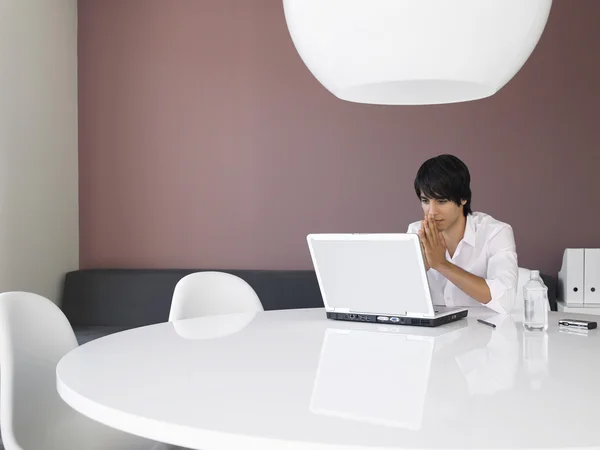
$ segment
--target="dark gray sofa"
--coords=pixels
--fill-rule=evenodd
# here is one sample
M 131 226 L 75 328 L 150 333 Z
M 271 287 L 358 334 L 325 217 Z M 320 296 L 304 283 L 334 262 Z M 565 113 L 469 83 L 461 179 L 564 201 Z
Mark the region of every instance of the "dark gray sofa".
M 178 280 L 191 273 L 206 270 L 217 270 L 230 273 L 240 277 L 249 283 L 259 296 L 265 310 L 322 307 L 323 303 L 315 273 L 311 270 L 233 270 L 211 269 L 87 269 L 70 272 L 65 275 L 61 307 L 74 328 L 80 344 L 101 336 L 126 329 L 167 321 L 173 292 Z
M 178 281 L 186 275 L 203 270 L 219 270 L 239 276 L 249 283 L 257 293 L 265 310 L 322 307 L 323 303 L 314 270 L 234 270 L 212 269 L 86 269 L 67 273 L 65 277 L 61 302 L 62 308 L 72 325 L 80 343 L 121 330 L 167 321 L 173 292 Z M 550 302 L 554 311 L 556 308 L 555 281 L 552 277 L 541 275 L 549 289 Z

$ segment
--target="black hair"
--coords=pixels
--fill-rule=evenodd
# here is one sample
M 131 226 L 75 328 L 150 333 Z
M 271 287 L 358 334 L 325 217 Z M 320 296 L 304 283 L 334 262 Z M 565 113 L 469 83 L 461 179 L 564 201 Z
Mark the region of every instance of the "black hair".
M 424 197 L 439 200 L 445 199 L 453 202 L 460 206 L 463 199 L 466 202 L 463 208 L 464 217 L 472 213 L 471 206 L 470 174 L 466 165 L 458 158 L 452 155 L 444 154 L 427 160 L 422 164 L 417 173 L 414 183 L 415 192 L 419 198 Z

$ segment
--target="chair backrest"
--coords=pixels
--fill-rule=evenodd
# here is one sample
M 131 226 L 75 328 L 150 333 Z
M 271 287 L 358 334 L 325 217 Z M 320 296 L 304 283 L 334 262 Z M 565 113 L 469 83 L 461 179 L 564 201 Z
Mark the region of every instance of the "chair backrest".
M 58 306 L 49 300 L 36 294 L 24 292 L 7 292 L 0 294 L 0 396 L 1 435 L 7 450 L 27 448 L 43 448 L 44 437 L 43 430 L 48 429 L 48 423 L 63 415 L 66 409 L 70 409 L 59 396 L 56 389 L 56 366 L 61 357 L 78 345 L 72 327 Z
M 224 272 L 204 271 L 190 274 L 182 278 L 175 287 L 169 317 L 169 321 L 212 315 L 260 311 L 264 310 L 259 298 L 253 288 L 244 280 L 234 275 Z

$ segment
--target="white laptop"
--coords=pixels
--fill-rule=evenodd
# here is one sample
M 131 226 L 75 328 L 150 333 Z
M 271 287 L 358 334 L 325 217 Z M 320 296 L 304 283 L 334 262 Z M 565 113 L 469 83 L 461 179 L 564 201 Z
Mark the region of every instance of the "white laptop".
M 307 240 L 327 315 L 329 319 L 402 325 L 436 326 L 466 317 L 468 313 L 467 308 L 449 308 L 433 305 L 426 272 L 424 259 L 417 234 L 398 233 L 390 234 L 308 234 Z
M 461 327 L 458 322 L 448 328 L 420 329 L 429 333 L 412 334 L 380 331 L 383 327 L 398 330 L 408 330 L 414 328 L 402 327 L 376 326 L 373 331 L 328 328 L 325 333 L 311 398 L 310 409 L 312 413 L 389 427 L 417 430 L 421 428 L 427 395 L 432 357 L 444 335 L 453 340 Z M 356 364 L 356 354 L 360 354 L 360 364 Z

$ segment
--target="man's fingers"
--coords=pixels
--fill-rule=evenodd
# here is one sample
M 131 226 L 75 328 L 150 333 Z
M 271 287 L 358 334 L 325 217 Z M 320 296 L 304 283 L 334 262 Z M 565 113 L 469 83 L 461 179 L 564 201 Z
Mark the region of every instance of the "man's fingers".
M 432 245 L 433 245 L 437 244 L 438 239 L 437 238 L 437 229 L 435 225 L 435 223 L 430 220 L 428 220 L 427 228 L 428 239 L 430 240 Z
M 424 230 L 422 228 L 418 233 L 420 238 L 420 242 L 423 249 L 425 249 L 425 247 L 427 244 L 427 237 Z
M 425 263 L 426 269 L 429 270 L 430 266 L 429 267 L 429 262 L 427 258 L 427 251 L 425 247 L 427 240 L 424 236 L 424 231 L 419 229 L 418 233 L 420 238 L 420 245 Z
M 439 240 L 441 244 L 442 244 L 444 248 L 447 248 L 447 246 L 444 238 L 442 232 L 438 232 Z

